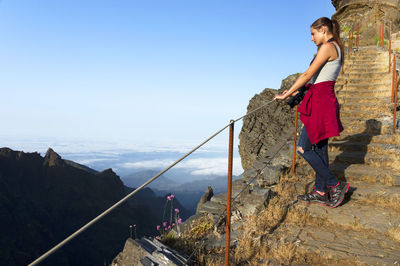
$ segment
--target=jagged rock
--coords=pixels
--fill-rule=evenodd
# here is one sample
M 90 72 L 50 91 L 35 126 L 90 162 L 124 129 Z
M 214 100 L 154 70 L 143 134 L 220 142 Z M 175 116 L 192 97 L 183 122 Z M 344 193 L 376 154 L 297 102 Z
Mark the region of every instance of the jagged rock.
M 282 172 L 282 168 L 278 166 L 275 166 L 271 165 L 269 166 L 264 168 L 258 176 L 257 181 L 257 182 L 260 187 L 264 187 L 276 184 L 279 182 L 280 176 Z
M 58 166 L 62 166 L 65 165 L 65 164 L 60 155 L 57 154 L 53 149 L 49 148 L 47 151 L 45 156 L 44 159 L 43 165 L 46 165 L 50 167 Z
M 291 132 L 294 124 L 294 118 L 295 112 L 283 101 L 275 101 L 255 113 L 244 118 L 242 129 L 239 136 L 240 141 L 239 150 L 243 169 L 247 170 L 257 159 L 263 158 L 267 158 L 273 146 L 284 138 L 285 142 L 288 133 Z M 276 93 L 290 88 L 300 74 L 293 74 L 284 79 L 279 90 L 267 89 L 256 95 L 251 99 L 247 108 L 248 112 L 255 109 L 272 100 Z
M 209 201 L 200 206 L 199 210 L 198 208 L 198 213 L 207 213 L 217 215 L 219 215 L 223 213 L 225 206 L 219 203 L 211 201 Z
M 184 256 L 180 254 L 176 251 L 168 247 L 155 239 L 149 238 L 143 238 L 139 240 L 134 240 L 130 238 L 126 242 L 123 251 L 116 256 L 112 262 L 112 266 L 139 265 L 164 265 L 168 266 L 183 265 L 188 265 L 189 261 L 188 256 Z
M 203 195 L 199 201 L 197 205 L 196 212 L 197 215 L 199 212 L 199 210 L 204 203 L 208 202 L 212 198 L 214 194 L 213 195 L 213 191 L 212 187 L 208 186 L 206 191 Z
M 261 209 L 259 208 L 264 208 L 268 203 L 268 202 L 272 195 L 272 193 L 271 189 L 265 189 L 258 187 L 254 187 L 256 188 L 246 190 L 240 197 L 240 205 L 238 209 L 243 217 L 255 214 Z
M 242 175 L 244 179 L 250 182 L 254 179 L 257 182 L 258 186 L 264 187 L 273 185 L 278 183 L 280 178 L 281 174 L 287 171 L 290 166 L 291 160 L 289 157 L 289 152 L 288 148 L 290 143 L 286 143 L 286 149 L 281 150 L 272 158 L 265 158 L 256 160 L 250 167 L 246 169 Z
M 227 200 L 227 196 L 224 192 L 223 194 L 218 194 L 213 196 L 211 199 L 212 202 L 215 202 L 222 205 L 226 205 Z

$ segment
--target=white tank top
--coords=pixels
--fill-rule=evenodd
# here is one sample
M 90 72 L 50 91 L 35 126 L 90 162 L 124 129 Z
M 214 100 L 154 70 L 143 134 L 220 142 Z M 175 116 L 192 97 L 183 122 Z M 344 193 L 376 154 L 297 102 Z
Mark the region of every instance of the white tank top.
M 338 54 L 338 58 L 334 60 L 330 61 L 328 61 L 313 75 L 311 83 L 315 84 L 326 81 L 336 81 L 341 69 L 341 53 L 339 45 L 335 42 L 332 42 L 335 46 L 337 50 Z

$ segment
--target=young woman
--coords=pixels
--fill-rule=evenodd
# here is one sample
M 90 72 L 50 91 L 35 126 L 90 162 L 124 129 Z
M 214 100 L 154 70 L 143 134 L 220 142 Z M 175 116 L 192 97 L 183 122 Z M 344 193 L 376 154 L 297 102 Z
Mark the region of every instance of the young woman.
M 296 91 L 310 81 L 309 88 L 303 100 L 298 109 L 300 113 L 300 119 L 304 125 L 298 144 L 297 151 L 311 166 L 316 172 L 315 186 L 312 192 L 304 195 L 298 196 L 299 201 L 305 203 L 312 203 L 334 207 L 339 206 L 349 188 L 349 184 L 343 182 L 339 182 L 329 169 L 328 146 L 328 137 L 338 136 L 343 129 L 340 119 L 339 110 L 339 105 L 334 92 L 334 85 L 343 63 L 343 56 L 342 47 L 339 35 L 340 29 L 338 22 L 322 16 L 311 25 L 311 39 L 318 47 L 318 52 L 309 67 L 295 82 L 290 89 L 285 91 L 282 94 L 274 96 L 276 100 L 283 100 L 295 94 Z

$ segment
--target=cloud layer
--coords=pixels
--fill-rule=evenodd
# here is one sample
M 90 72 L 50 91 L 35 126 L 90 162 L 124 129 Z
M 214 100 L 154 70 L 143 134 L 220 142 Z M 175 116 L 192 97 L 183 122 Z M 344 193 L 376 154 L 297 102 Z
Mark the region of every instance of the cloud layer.
M 217 157 L 215 158 L 200 158 L 188 159 L 181 162 L 173 167 L 176 168 L 183 169 L 187 169 L 193 175 L 226 175 L 228 166 L 228 158 L 224 157 Z M 131 169 L 156 169 L 165 168 L 172 164 L 174 161 L 170 159 L 157 159 L 153 160 L 147 160 L 135 162 L 130 162 L 119 165 L 124 168 Z M 240 175 L 243 171 L 241 166 L 241 162 L 239 157 L 235 157 L 233 160 L 233 175 Z

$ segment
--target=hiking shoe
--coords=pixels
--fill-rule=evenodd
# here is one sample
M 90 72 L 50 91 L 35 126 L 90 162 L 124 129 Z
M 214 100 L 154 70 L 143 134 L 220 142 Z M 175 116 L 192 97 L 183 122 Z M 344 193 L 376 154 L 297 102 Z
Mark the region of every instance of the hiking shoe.
M 298 201 L 304 203 L 309 204 L 313 204 L 324 205 L 324 206 L 329 204 L 327 193 L 326 193 L 323 195 L 321 195 L 314 190 L 310 193 L 303 195 L 301 195 L 297 197 Z
M 329 206 L 333 208 L 335 208 L 339 206 L 342 202 L 345 196 L 349 189 L 349 184 L 345 182 L 340 182 L 339 180 L 339 184 L 335 187 L 332 187 L 330 191 L 330 199 Z

